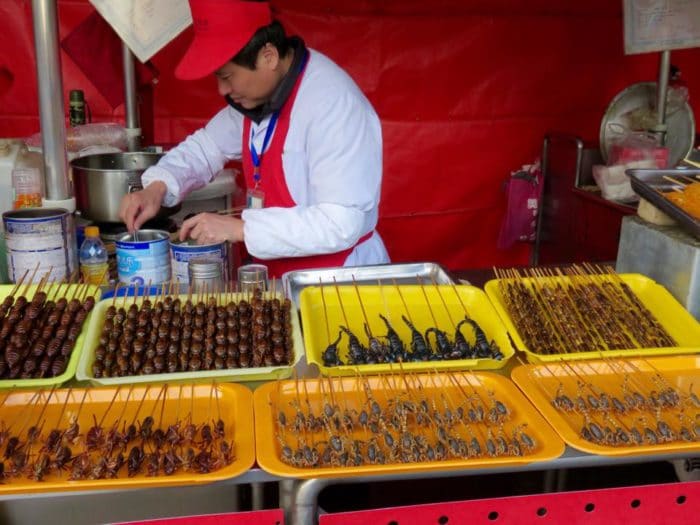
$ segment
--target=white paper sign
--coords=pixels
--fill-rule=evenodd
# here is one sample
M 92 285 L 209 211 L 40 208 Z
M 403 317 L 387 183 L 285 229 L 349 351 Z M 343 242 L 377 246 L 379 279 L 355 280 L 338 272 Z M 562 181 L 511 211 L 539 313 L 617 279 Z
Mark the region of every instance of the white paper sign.
M 624 0 L 624 28 L 625 54 L 632 54 L 695 47 L 700 46 L 700 1 L 696 0 Z
M 90 2 L 115 31 L 141 62 L 145 62 L 172 40 L 192 23 L 190 8 L 187 0 L 90 0 Z

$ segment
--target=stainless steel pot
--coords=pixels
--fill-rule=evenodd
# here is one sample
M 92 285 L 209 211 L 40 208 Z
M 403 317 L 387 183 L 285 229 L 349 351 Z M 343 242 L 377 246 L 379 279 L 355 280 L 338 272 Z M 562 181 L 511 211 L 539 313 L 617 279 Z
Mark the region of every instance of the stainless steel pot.
M 88 155 L 71 161 L 72 174 L 77 206 L 82 216 L 90 220 L 101 222 L 122 222 L 119 216 L 119 208 L 122 198 L 129 193 L 142 189 L 141 174 L 149 167 L 157 163 L 163 154 L 138 152 Z M 162 207 L 156 217 L 160 218 L 169 216 L 177 212 L 180 206 L 169 208 Z

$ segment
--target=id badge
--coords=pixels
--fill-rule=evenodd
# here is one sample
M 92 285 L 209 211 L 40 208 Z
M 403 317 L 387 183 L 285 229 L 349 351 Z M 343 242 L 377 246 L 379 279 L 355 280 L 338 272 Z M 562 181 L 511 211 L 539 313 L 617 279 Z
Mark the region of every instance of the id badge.
M 246 202 L 249 209 L 260 209 L 264 207 L 264 192 L 256 188 L 257 189 L 249 189 L 247 192 L 247 198 Z

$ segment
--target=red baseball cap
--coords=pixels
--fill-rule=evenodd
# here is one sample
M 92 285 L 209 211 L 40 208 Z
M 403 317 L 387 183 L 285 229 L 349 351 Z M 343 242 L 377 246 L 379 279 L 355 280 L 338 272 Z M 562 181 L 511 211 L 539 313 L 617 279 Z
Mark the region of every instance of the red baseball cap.
M 213 73 L 237 54 L 247 43 L 258 29 L 273 22 L 268 2 L 252 2 L 236 0 L 189 0 L 193 20 L 194 38 L 175 70 L 175 77 L 184 80 L 192 80 L 201 78 Z

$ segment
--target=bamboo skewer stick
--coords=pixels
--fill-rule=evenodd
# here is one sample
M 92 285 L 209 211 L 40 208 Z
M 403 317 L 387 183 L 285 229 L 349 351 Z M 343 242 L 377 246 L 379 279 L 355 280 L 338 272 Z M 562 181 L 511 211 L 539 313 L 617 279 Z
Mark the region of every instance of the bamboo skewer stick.
M 33 272 L 31 277 L 26 285 L 22 294 L 26 297 L 30 286 L 34 281 L 34 279 L 38 271 L 40 266 L 40 262 L 38 262 Z
M 354 274 L 353 273 L 352 279 L 355 292 L 362 312 L 367 333 L 368 337 L 372 339 L 372 333 L 371 328 L 369 324 L 369 320 L 364 306 Z
M 324 286 L 322 282 L 322 279 L 319 275 L 319 280 L 320 292 L 325 322 L 326 331 L 327 335 L 327 344 L 330 345 L 332 341 L 330 337 L 330 322 L 328 316 L 328 312 L 324 292 Z
M 347 318 L 343 303 L 342 302 L 340 294 L 339 289 L 335 276 L 333 276 L 333 280 L 336 293 L 339 305 L 341 310 L 344 322 L 346 327 L 349 328 L 348 318 Z
M 433 326 L 438 329 L 438 323 L 432 308 L 425 289 L 422 278 L 418 275 L 417 278 L 429 312 L 433 321 Z
M 686 184 L 680 180 L 674 179 L 668 176 L 663 176 L 662 178 L 667 181 L 673 183 L 674 185 L 672 188 L 673 191 L 679 192 L 683 192 L 684 190 L 678 187 L 680 186 L 684 188 Z
M 114 402 L 118 396 L 121 389 L 121 385 L 119 385 L 115 391 L 115 392 L 107 408 L 102 415 L 98 427 L 102 428 L 105 419 L 107 415 L 111 409 L 114 403 Z
M 411 314 L 408 308 L 407 304 L 403 295 L 399 287 L 395 278 L 392 278 L 392 281 L 395 288 L 399 296 L 402 303 L 407 316 L 412 325 L 414 322 Z
M 456 330 L 457 324 L 453 318 L 452 314 L 442 293 L 440 287 L 434 277 L 432 277 L 432 283 L 436 290 L 446 312 L 452 326 L 453 330 Z

